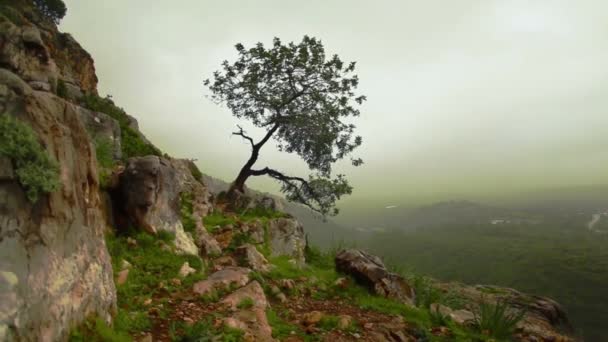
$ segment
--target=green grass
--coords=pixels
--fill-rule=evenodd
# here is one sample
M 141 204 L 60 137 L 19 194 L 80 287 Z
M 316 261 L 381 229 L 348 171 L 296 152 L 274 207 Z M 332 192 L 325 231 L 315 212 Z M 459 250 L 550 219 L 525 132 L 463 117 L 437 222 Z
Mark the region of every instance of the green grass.
M 214 211 L 204 217 L 203 222 L 206 228 L 209 232 L 213 232 L 217 227 L 222 227 L 230 224 L 235 225 L 237 221 L 235 217 L 231 216 L 228 216 L 223 213 L 219 211 Z
M 240 309 L 248 309 L 254 306 L 254 301 L 252 298 L 246 297 L 247 298 L 243 298 L 237 305 L 237 308 Z
M 128 342 L 132 341 L 131 336 L 108 325 L 103 320 L 99 319 L 89 320 L 85 321 L 81 326 L 71 331 L 68 341 L 72 342 Z
M 510 312 L 508 304 L 499 301 L 494 303 L 490 303 L 485 301 L 480 303 L 478 309 L 474 311 L 475 318 L 474 323 L 475 326 L 479 332 L 487 333 L 489 336 L 505 340 L 511 337 L 518 323 L 523 319 L 525 312 L 521 311 L 515 312 Z
M 132 264 L 126 283 L 122 285 L 117 285 L 118 307 L 118 313 L 115 320 L 115 329 L 120 332 L 134 333 L 150 329 L 150 320 L 147 314 L 148 307 L 143 304 L 146 299 L 167 296 L 176 291 L 191 287 L 193 283 L 204 278 L 202 261 L 195 256 L 187 255 L 179 255 L 161 248 L 162 244 L 171 244 L 174 237 L 169 233 L 164 232 L 155 237 L 144 233 L 139 233 L 133 236 L 136 240 L 138 245 L 134 248 L 129 246 L 127 242 L 128 235 L 108 235 L 106 240 L 112 260 L 113 268 L 116 273 L 121 270 L 121 261 L 125 260 Z M 179 270 L 184 262 L 188 262 L 191 267 L 195 268 L 198 272 L 187 277 L 181 281 L 181 285 L 174 285 L 169 280 L 173 278 L 178 278 Z M 160 315 L 167 314 L 161 311 Z
M 219 328 L 214 327 L 212 319 L 207 319 L 197 322 L 190 326 L 185 324 L 182 322 L 172 322 L 170 328 L 170 336 L 172 341 L 181 342 L 205 342 L 209 341 L 220 342 L 238 342 L 243 341 L 244 333 L 242 330 L 229 327 L 224 325 Z
M 16 176 L 26 193 L 26 197 L 31 203 L 35 203 L 44 194 L 53 192 L 58 189 L 60 184 L 59 171 L 59 165 L 40 144 L 37 136 L 31 127 L 27 124 L 12 117 L 7 114 L 2 114 L 0 117 L 0 157 L 4 157 L 10 159 L 13 165 Z
M 99 137 L 94 140 L 98 169 L 99 181 L 101 188 L 106 188 L 108 185 L 112 170 L 115 164 L 114 158 L 113 154 L 114 154 L 112 142 L 107 138 L 101 138 Z
M 304 333 L 299 326 L 292 324 L 288 322 L 283 318 L 275 310 L 271 309 L 267 309 L 266 313 L 269 324 L 272 328 L 272 336 L 277 339 L 282 340 L 288 337 L 293 336 L 292 331 L 297 336 L 301 338 L 305 341 L 312 341 L 316 339 L 311 336 Z

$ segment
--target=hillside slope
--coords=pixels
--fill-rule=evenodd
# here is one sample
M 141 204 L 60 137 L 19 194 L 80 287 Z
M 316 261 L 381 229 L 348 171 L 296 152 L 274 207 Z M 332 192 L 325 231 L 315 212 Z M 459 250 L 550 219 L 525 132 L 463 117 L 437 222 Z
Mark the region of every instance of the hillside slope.
M 391 272 L 379 258 L 359 250 L 342 250 L 323 253 L 306 242 L 304 226 L 289 213 L 289 205 L 274 197 L 250 195 L 241 207 L 213 195 L 214 182 L 205 179 L 194 163 L 162 154 L 138 129 L 137 122 L 110 99 L 98 97 L 93 60 L 71 36 L 60 32 L 29 1 L 21 0 L 0 6 L 0 106 L 2 110 L 0 176 L 0 339 L 10 341 L 287 341 L 454 341 L 537 340 L 571 341 L 568 318 L 557 302 L 547 298 L 523 294 L 513 289 L 440 283 L 421 276 Z

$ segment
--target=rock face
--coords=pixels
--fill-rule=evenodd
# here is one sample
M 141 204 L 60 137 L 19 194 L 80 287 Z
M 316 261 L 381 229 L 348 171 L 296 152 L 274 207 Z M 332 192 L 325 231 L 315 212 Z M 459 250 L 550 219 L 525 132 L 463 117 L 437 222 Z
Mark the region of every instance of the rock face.
M 250 244 L 246 244 L 237 248 L 234 253 L 237 258 L 244 266 L 248 266 L 255 271 L 263 272 L 261 273 L 269 272 L 271 268 L 270 265 L 266 259 L 256 248 L 256 247 Z
M 28 202 L 20 185 L 10 177 L 5 177 L 0 183 L 0 284 L 0 333 L 5 334 L 0 340 L 23 340 L 50 341 L 61 340 L 67 333 L 69 328 L 94 313 L 109 320 L 109 314 L 114 308 L 116 298 L 110 261 L 103 237 L 105 222 L 100 210 L 100 200 L 95 153 L 79 115 L 80 108 L 48 92 L 34 91 L 21 77 L 5 69 L 0 69 L 0 86 L 4 95 L 0 98 L 0 105 L 5 111 L 4 115 L 13 115 L 30 124 L 46 149 L 60 164 L 61 186 L 59 190 L 41 198 L 34 206 Z M 3 160 L 0 169 L 11 168 L 7 161 Z
M 350 249 L 340 251 L 335 258 L 336 269 L 341 272 L 351 275 L 359 282 L 375 293 L 382 296 L 395 299 L 407 304 L 414 305 L 415 295 L 413 288 L 407 282 L 403 277 L 388 271 L 382 261 L 377 257 L 359 250 Z
M 208 279 L 198 282 L 193 285 L 193 292 L 200 295 L 205 295 L 214 290 L 218 290 L 227 289 L 232 286 L 241 287 L 246 285 L 249 281 L 249 277 L 250 269 L 239 267 L 228 267 L 210 275 Z
M 98 143 L 105 143 L 110 144 L 113 154 L 113 158 L 116 160 L 120 160 L 122 156 L 121 139 L 121 130 L 118 121 L 103 113 L 94 112 L 80 107 L 79 112 L 81 121 L 83 122 L 93 141 L 98 141 Z
M 272 254 L 274 256 L 288 256 L 294 260 L 297 264 L 302 265 L 305 263 L 304 251 L 306 246 L 306 239 L 303 227 L 298 221 L 292 218 L 280 218 L 276 219 L 270 220 L 268 224 L 268 232 Z

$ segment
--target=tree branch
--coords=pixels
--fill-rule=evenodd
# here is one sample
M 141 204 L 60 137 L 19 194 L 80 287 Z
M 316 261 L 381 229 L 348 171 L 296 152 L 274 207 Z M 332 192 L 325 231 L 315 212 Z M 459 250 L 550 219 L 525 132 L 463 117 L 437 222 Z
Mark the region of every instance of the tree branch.
M 253 145 L 252 145 L 254 149 L 260 149 L 272 136 L 278 129 L 280 127 L 280 123 L 276 122 L 275 122 L 274 126 L 269 130 L 262 140 L 260 140 L 257 144 Z
M 287 176 L 276 170 L 265 167 L 264 169 L 256 170 L 251 170 L 251 175 L 256 176 L 268 175 L 270 177 L 282 182 L 287 189 L 292 190 L 292 193 L 296 195 L 299 203 L 304 205 L 313 211 L 318 213 L 323 214 L 323 211 L 315 207 L 310 203 L 310 199 L 307 199 L 302 193 L 302 189 L 306 189 L 307 193 L 314 194 L 314 192 L 307 180 L 300 177 Z
M 254 142 L 252 138 L 246 135 L 246 133 L 241 126 L 237 125 L 240 131 L 231 133 L 234 135 L 240 136 L 249 141 L 253 149 L 254 145 Z

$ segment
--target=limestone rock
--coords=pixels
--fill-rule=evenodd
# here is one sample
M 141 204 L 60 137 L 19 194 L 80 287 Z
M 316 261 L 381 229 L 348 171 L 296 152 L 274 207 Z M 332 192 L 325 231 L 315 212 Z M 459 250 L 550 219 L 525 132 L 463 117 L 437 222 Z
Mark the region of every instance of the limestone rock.
M 414 305 L 415 294 L 413 289 L 403 277 L 388 271 L 382 261 L 377 257 L 359 250 L 351 249 L 338 252 L 335 258 L 336 270 L 352 276 L 359 282 L 375 293 L 382 296 L 396 299 L 407 304 Z
M 91 142 L 79 116 L 80 108 L 50 93 L 33 91 L 21 77 L 35 77 L 43 62 L 27 51 L 11 42 L 9 37 L 0 54 L 0 60 L 9 64 L 14 62 L 25 68 L 17 75 L 5 69 L 0 69 L 0 84 L 4 94 L 0 98 L 0 106 L 6 115 L 14 115 L 31 126 L 46 150 L 60 165 L 60 189 L 42 197 L 34 205 L 28 202 L 21 186 L 14 180 L 3 180 L 0 184 L 0 287 L 0 333 L 5 335 L 0 339 L 10 341 L 16 339 L 27 341 L 49 341 L 64 340 L 70 329 L 93 314 L 108 320 L 115 307 L 116 297 L 111 265 L 104 238 L 106 224 L 100 208 L 97 167 Z M 5 22 L 0 22 L 0 36 L 10 35 L 15 28 L 9 27 L 7 34 Z
M 272 256 L 288 256 L 294 260 L 299 265 L 304 265 L 305 261 L 304 252 L 306 245 L 306 240 L 303 227 L 298 221 L 292 218 L 279 218 L 268 221 L 268 232 Z
M 185 262 L 181 267 L 179 271 L 179 276 L 182 278 L 186 278 L 187 276 L 196 272 L 196 269 L 195 269 L 191 267 L 190 266 L 188 262 Z
M 249 282 L 249 277 L 250 269 L 239 267 L 228 267 L 210 275 L 206 280 L 200 281 L 194 284 L 193 288 L 193 292 L 199 295 L 205 295 L 214 290 L 225 289 L 229 288 L 231 286 L 243 287 Z
M 270 271 L 271 266 L 264 256 L 256 249 L 256 247 L 250 244 L 246 244 L 241 246 L 235 250 L 235 255 L 241 262 L 245 266 L 249 267 L 254 270 L 265 273 Z
M 248 285 L 232 293 L 222 300 L 222 303 L 227 305 L 236 311 L 233 315 L 224 319 L 224 324 L 230 327 L 243 330 L 246 333 L 244 337 L 246 341 L 275 341 L 272 337 L 272 329 L 269 324 L 266 315 L 266 310 L 268 307 L 268 302 L 265 296 L 264 291 L 261 286 L 257 281 L 253 281 Z M 239 308 L 239 304 L 247 299 L 252 300 L 253 304 L 251 307 Z
M 257 281 L 253 281 L 246 286 L 241 288 L 234 292 L 230 294 L 222 300 L 222 303 L 226 304 L 233 309 L 237 309 L 240 303 L 241 303 L 248 298 L 253 301 L 253 307 L 256 308 L 266 309 L 268 306 L 268 302 L 265 296 L 264 291 L 260 285 Z
M 98 112 L 93 112 L 83 108 L 80 108 L 79 113 L 81 119 L 90 135 L 92 140 L 103 143 L 109 143 L 112 147 L 113 157 L 116 161 L 122 158 L 121 138 L 121 131 L 119 122 L 106 114 Z

